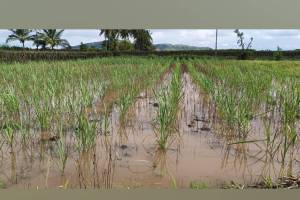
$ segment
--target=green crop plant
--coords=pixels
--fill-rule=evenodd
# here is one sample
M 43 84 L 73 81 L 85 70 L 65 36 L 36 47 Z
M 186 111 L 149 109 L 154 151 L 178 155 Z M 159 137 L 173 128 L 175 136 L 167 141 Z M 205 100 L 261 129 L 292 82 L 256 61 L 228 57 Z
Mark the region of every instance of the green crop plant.
M 134 102 L 136 93 L 135 93 L 134 89 L 132 89 L 127 93 L 123 93 L 120 97 L 118 101 L 118 103 L 120 111 L 120 117 L 121 121 L 123 121 L 125 117 L 125 115 L 132 104 Z
M 281 153 L 282 157 L 282 165 L 284 165 L 286 160 L 286 156 L 289 150 L 293 153 L 294 148 L 296 144 L 298 134 L 297 133 L 297 127 L 296 123 L 298 120 L 297 116 L 299 113 L 298 114 L 300 103 L 300 92 L 298 88 L 298 86 L 299 82 L 295 79 L 288 79 L 283 83 L 283 87 L 281 91 L 280 98 L 281 96 L 282 114 L 282 118 L 283 140 L 283 149 Z
M 9 90 L 1 94 L 1 96 L 0 100 L 2 105 L 4 118 L 4 123 L 2 124 L 2 128 L 4 132 L 6 140 L 12 149 L 15 137 L 15 135 L 16 131 L 20 129 L 22 124 L 21 125 L 20 112 L 20 103 L 16 96 L 15 91 L 11 88 L 9 88 Z
M 159 125 L 157 138 L 157 142 L 159 146 L 161 149 L 165 149 L 169 138 L 170 137 L 172 132 L 171 125 L 173 120 L 174 120 L 171 116 L 171 107 L 169 95 L 169 92 L 167 88 L 162 88 L 159 93 L 156 94 L 156 98 L 158 102 L 159 107 L 157 113 L 158 111 L 157 117 L 155 121 Z
M 260 112 L 261 105 L 268 96 L 272 81 L 272 75 L 265 73 L 256 64 L 250 65 L 244 62 L 238 61 L 210 60 L 202 60 L 189 64 L 189 70 L 193 78 L 210 96 L 217 108 L 218 112 L 226 126 L 230 129 L 233 134 L 244 141 L 251 129 L 251 122 L 256 115 L 255 112 Z
M 81 153 L 89 152 L 94 146 L 96 143 L 97 132 L 96 127 L 96 123 L 89 120 L 86 113 L 83 111 L 82 111 L 78 114 L 77 115 L 77 126 L 75 130 L 76 144 L 78 151 Z
M 207 184 L 204 182 L 202 182 L 194 181 L 190 183 L 190 188 L 193 189 L 208 189 L 209 188 Z
M 85 82 L 81 79 L 80 80 L 80 89 L 82 102 L 82 106 L 87 107 L 91 107 L 93 105 L 94 97 L 94 96 L 90 88 L 89 87 L 89 83 Z
M 61 123 L 58 129 L 59 135 L 58 133 L 59 139 L 57 140 L 57 144 L 58 160 L 58 164 L 62 175 L 64 175 L 65 169 L 67 162 L 69 154 L 66 139 L 66 133 L 63 129 L 63 121 L 61 121 Z
M 104 112 L 102 116 L 102 124 L 100 125 L 102 125 L 101 129 L 102 127 L 102 132 L 106 137 L 109 133 L 109 129 L 108 131 L 110 123 L 109 118 L 110 120 L 109 116 L 110 112 L 109 114 L 109 109 L 107 105 L 105 103 L 104 108 Z
M 213 92 L 214 88 L 214 85 L 212 81 L 202 73 L 198 73 L 200 72 L 196 69 L 195 63 L 189 63 L 188 66 L 189 73 L 190 73 L 193 79 L 197 84 L 201 85 L 201 87 L 205 92 L 209 93 Z
M 169 87 L 162 87 L 159 92 L 155 95 L 158 102 L 157 116 L 155 120 L 156 128 L 157 132 L 156 133 L 157 141 L 159 148 L 165 150 L 169 144 L 171 136 L 172 136 L 176 129 L 175 125 L 177 121 L 177 114 L 179 107 L 179 105 L 182 99 L 183 95 L 182 96 L 181 70 L 178 65 L 173 72 L 172 80 Z
M 41 132 L 49 136 L 43 143 L 44 152 L 56 152 L 59 170 L 63 173 L 72 149 L 77 148 L 79 154 L 90 151 L 96 145 L 98 132 L 111 136 L 104 139 L 115 138 L 112 131 L 116 130 L 114 121 L 110 125 L 110 117 L 119 116 L 116 122 L 134 120 L 134 116 L 137 100 L 143 102 L 152 101 L 152 92 L 147 92 L 154 89 L 155 106 L 150 108 L 156 111 L 154 118 L 154 128 L 156 143 L 159 148 L 165 150 L 172 144 L 181 125 L 181 109 L 186 107 L 180 105 L 183 97 L 183 87 L 185 78 L 190 75 L 194 84 L 198 85 L 200 102 L 195 102 L 195 111 L 213 112 L 214 119 L 206 118 L 198 123 L 212 123 L 212 133 L 227 136 L 228 130 L 232 137 L 223 139 L 233 139 L 229 142 L 233 148 L 243 144 L 249 148 L 249 155 L 253 152 L 251 148 L 255 145 L 262 151 L 257 157 L 268 155 L 268 161 L 279 159 L 280 164 L 286 166 L 295 161 L 299 145 L 299 124 L 300 116 L 299 95 L 300 61 L 275 61 L 255 60 L 243 61 L 194 57 L 191 61 L 186 55 L 179 55 L 176 62 L 172 56 L 155 58 L 124 56 L 62 61 L 29 61 L 25 63 L 0 64 L 0 121 L 1 143 L 4 148 L 17 145 L 22 141 L 27 141 L 21 150 L 27 153 L 29 148 L 33 156 L 40 143 L 39 136 Z M 178 62 L 187 63 L 188 68 L 182 77 L 182 70 Z M 118 111 L 117 115 L 111 115 L 112 111 Z M 15 156 L 19 159 L 18 150 Z M 3 163 L 7 156 L 3 155 Z

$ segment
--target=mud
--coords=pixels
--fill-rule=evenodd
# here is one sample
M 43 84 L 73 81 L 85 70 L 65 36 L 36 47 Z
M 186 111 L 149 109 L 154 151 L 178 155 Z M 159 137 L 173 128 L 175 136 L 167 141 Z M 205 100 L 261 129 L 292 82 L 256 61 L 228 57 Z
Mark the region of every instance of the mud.
M 109 117 L 109 134 L 99 134 L 97 138 L 97 144 L 94 150 L 85 155 L 79 155 L 74 146 L 75 140 L 72 131 L 68 132 L 68 158 L 64 176 L 60 172 L 58 162 L 56 140 L 31 143 L 24 146 L 17 144 L 13 149 L 8 146 L 4 145 L 0 157 L 1 179 L 11 188 L 134 188 L 139 187 L 162 188 L 176 187 L 181 188 L 188 188 L 193 181 L 203 182 L 212 187 L 217 187 L 226 182 L 232 181 L 245 184 L 252 184 L 260 180 L 262 176 L 266 174 L 276 178 L 281 167 L 277 158 L 269 159 L 264 142 L 260 141 L 242 144 L 229 144 L 228 140 L 222 136 L 223 129 L 218 120 L 217 114 L 208 96 L 192 82 L 191 78 L 184 69 L 183 78 L 184 97 L 180 108 L 178 129 L 178 133 L 173 134 L 177 136 L 165 152 L 158 150 L 153 125 L 158 105 L 151 90 L 142 92 L 130 111 L 125 123 L 120 123 L 118 108 L 114 106 Z M 264 128 L 260 119 L 255 119 L 252 123 L 251 131 L 247 140 L 263 140 Z M 293 158 L 290 163 L 294 163 L 294 174 L 298 172 L 297 168 L 299 168 L 297 158 Z M 169 76 L 160 84 L 168 84 Z M 99 124 L 103 117 L 99 115 Z

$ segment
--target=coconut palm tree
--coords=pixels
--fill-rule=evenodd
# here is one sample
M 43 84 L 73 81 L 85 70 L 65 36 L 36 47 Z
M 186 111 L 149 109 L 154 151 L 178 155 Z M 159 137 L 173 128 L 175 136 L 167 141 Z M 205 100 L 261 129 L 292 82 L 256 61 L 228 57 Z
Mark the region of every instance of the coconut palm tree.
M 118 45 L 117 42 L 119 38 L 124 39 L 128 39 L 132 37 L 134 39 L 135 43 L 135 48 L 139 50 L 149 50 L 153 48 L 152 43 L 152 39 L 151 34 L 149 30 L 141 29 L 131 29 L 133 30 L 125 29 L 102 29 L 101 28 L 99 36 L 104 35 L 106 43 L 106 49 L 109 50 L 114 50 L 118 49 Z
M 50 46 L 52 50 L 57 46 L 68 47 L 70 46 L 69 42 L 65 39 L 62 39 L 61 37 L 63 33 L 64 30 L 50 29 L 43 29 L 43 31 L 41 36 L 42 40 L 44 40 L 46 44 Z
M 120 37 L 120 38 L 125 40 L 130 38 L 132 35 L 132 30 L 126 29 L 122 29 L 118 30 L 118 37 Z
M 34 46 L 36 46 L 36 50 L 38 50 L 41 45 L 43 49 L 46 47 L 46 41 L 45 41 L 43 36 L 45 36 L 42 33 L 37 30 L 36 29 L 36 33 L 35 34 L 31 36 L 31 40 L 32 40 Z
M 22 44 L 23 50 L 25 47 L 25 42 L 31 40 L 31 34 L 30 36 L 31 30 L 29 29 L 11 29 L 9 30 L 13 33 L 9 35 L 6 41 L 6 43 L 13 41 L 18 41 Z
M 135 49 L 143 51 L 147 51 L 153 49 L 152 41 L 152 37 L 150 31 L 148 30 L 142 29 L 138 29 L 136 30 L 132 30 L 131 33 L 134 39 L 134 41 Z
M 130 39 L 131 38 L 133 37 L 133 30 L 127 29 L 119 29 L 117 34 L 117 39 L 119 40 L 120 37 L 120 41 L 117 42 L 117 48 L 118 50 L 123 49 L 123 50 L 127 49 L 125 50 L 133 49 L 133 45 L 131 44 Z
M 106 43 L 106 50 L 115 50 L 116 46 L 116 42 L 119 34 L 119 30 L 113 29 L 102 29 L 101 28 L 99 36 L 104 35 Z
M 109 50 L 109 44 L 108 39 L 110 35 L 110 31 L 112 30 L 108 29 L 101 29 L 99 35 L 100 36 L 104 35 L 104 36 L 106 43 L 106 50 Z

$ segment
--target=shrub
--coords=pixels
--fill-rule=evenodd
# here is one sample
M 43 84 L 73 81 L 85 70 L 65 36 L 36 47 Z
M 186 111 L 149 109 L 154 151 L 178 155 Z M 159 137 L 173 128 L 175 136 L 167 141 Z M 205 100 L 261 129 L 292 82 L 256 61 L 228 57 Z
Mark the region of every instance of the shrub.
M 88 45 L 81 42 L 80 47 L 80 51 L 87 51 L 89 47 L 88 46 Z
M 120 51 L 129 51 L 134 49 L 134 45 L 129 41 L 127 40 L 123 40 L 118 42 L 118 47 Z
M 278 51 L 275 51 L 273 55 L 275 61 L 276 59 L 277 61 L 282 59 L 283 53 L 282 55 L 282 50 L 278 45 L 277 50 Z

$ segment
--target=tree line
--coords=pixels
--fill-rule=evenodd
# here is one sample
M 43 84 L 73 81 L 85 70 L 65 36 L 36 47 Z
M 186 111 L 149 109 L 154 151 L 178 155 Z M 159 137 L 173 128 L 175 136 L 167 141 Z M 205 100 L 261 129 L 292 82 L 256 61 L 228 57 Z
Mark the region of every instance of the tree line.
M 130 50 L 132 49 L 139 50 L 143 51 L 154 50 L 154 48 L 152 42 L 152 38 L 151 34 L 149 30 L 141 29 L 130 29 L 132 30 L 126 29 L 101 29 L 99 36 L 103 35 L 105 38 L 104 46 L 106 47 L 106 50 L 120 50 L 120 47 L 121 47 L 125 48 L 121 50 Z M 133 39 L 133 45 L 130 41 L 130 39 Z
M 102 43 L 104 49 L 108 51 L 125 50 L 138 50 L 143 51 L 154 50 L 154 47 L 152 43 L 152 38 L 151 34 L 149 30 L 141 29 L 101 29 L 99 35 L 101 36 L 103 35 L 105 39 Z M 10 29 L 11 33 L 7 38 L 6 43 L 14 41 L 18 41 L 22 44 L 22 48 L 25 49 L 25 43 L 31 41 L 37 50 L 42 49 L 55 49 L 56 47 L 69 48 L 71 47 L 68 41 L 62 37 L 64 30 L 54 29 L 40 29 L 42 30 L 34 29 Z M 80 46 L 83 50 L 88 47 L 81 44 Z
M 42 50 L 47 48 L 47 47 L 53 50 L 55 47 L 60 46 L 64 48 L 66 48 L 70 47 L 70 46 L 69 42 L 65 39 L 61 38 L 64 31 L 65 30 L 49 29 L 36 30 L 26 29 L 10 29 L 11 33 L 8 37 L 6 41 L 6 43 L 13 41 L 19 41 L 22 45 L 23 50 L 25 47 L 25 42 L 29 41 L 33 42 L 33 44 L 36 48 L 38 50 L 40 46 Z

